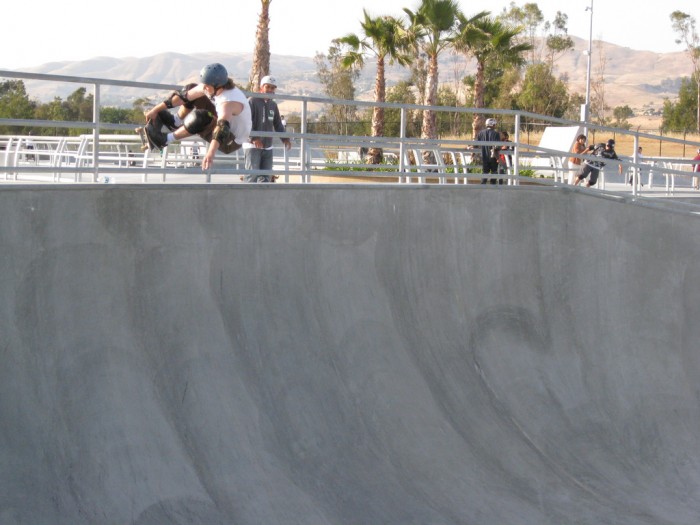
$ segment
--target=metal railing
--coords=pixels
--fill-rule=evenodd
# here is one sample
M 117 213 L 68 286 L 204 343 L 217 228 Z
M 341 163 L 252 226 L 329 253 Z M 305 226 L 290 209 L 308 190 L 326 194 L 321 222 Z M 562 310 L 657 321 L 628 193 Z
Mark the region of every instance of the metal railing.
M 560 184 L 566 181 L 568 151 L 546 149 L 523 141 L 523 131 L 535 123 L 541 126 L 585 126 L 582 123 L 519 111 L 352 101 L 315 97 L 276 94 L 274 99 L 298 106 L 299 129 L 282 135 L 292 138 L 294 147 L 289 151 L 277 146 L 272 174 L 284 181 L 306 183 L 329 179 L 407 183 L 458 183 L 481 182 L 481 166 L 476 160 L 483 143 L 457 137 L 426 139 L 407 136 L 407 123 L 411 115 L 425 110 L 471 117 L 476 114 L 496 116 L 513 124 L 513 142 L 487 143 L 510 146 L 509 164 L 504 174 L 496 176 L 516 185 L 524 181 L 541 184 Z M 0 70 L 0 78 L 6 78 L 50 82 L 64 82 L 91 86 L 93 93 L 93 120 L 89 122 L 35 120 L 31 119 L 0 119 L 0 125 L 11 126 L 86 129 L 92 132 L 76 137 L 45 137 L 34 135 L 9 135 L 0 137 L 0 182 L 26 180 L 30 175 L 46 181 L 97 182 L 119 178 L 120 182 L 150 182 L 149 175 L 158 175 L 160 182 L 178 181 L 185 177 L 189 180 L 209 182 L 236 182 L 245 174 L 242 150 L 226 156 L 218 151 L 213 169 L 205 172 L 201 171 L 201 154 L 207 145 L 196 137 L 169 146 L 161 153 L 143 151 L 133 124 L 102 123 L 100 109 L 101 92 L 105 86 L 135 88 L 159 97 L 180 86 L 175 85 L 17 72 Z M 655 193 L 674 194 L 697 185 L 692 176 L 692 160 L 672 157 L 638 158 L 631 156 L 609 164 L 600 179 L 599 188 L 622 181 L 624 187 L 630 175 L 633 181 L 628 189 L 633 195 Z M 368 111 L 377 106 L 400 112 L 399 136 L 382 137 L 309 132 L 321 110 L 332 106 L 351 106 L 358 111 Z M 640 140 L 666 141 L 697 149 L 700 143 L 621 129 L 587 124 L 588 132 L 615 136 L 630 135 L 636 152 Z M 387 162 L 380 165 L 365 163 L 358 152 L 363 148 L 381 148 Z M 278 137 L 278 133 L 256 132 L 256 135 Z M 615 170 L 621 171 L 620 181 L 615 182 Z

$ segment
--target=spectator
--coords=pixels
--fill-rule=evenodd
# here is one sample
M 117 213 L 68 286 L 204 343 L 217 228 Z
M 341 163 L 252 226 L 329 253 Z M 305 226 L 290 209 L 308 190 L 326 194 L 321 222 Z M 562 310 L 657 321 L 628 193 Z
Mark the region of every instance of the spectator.
M 599 174 L 600 169 L 605 166 L 604 162 L 597 160 L 591 160 L 587 159 L 582 163 L 585 165 L 574 181 L 574 185 L 579 185 L 585 178 L 590 177 L 586 187 L 590 187 L 596 184 Z M 583 153 L 590 153 L 595 156 L 607 159 L 618 159 L 617 155 L 614 149 L 615 143 L 615 139 L 610 139 L 605 143 L 600 143 L 596 145 L 590 145 Z
M 574 177 L 580 172 L 582 160 L 582 158 L 580 157 L 573 156 L 568 159 L 569 170 L 568 179 L 568 184 L 574 184 Z M 576 140 L 571 150 L 571 152 L 578 155 L 582 154 L 586 149 L 586 145 L 587 139 L 585 134 L 579 134 L 576 138 Z
M 498 174 L 498 153 L 500 146 L 491 144 L 486 144 L 481 146 L 482 168 L 483 175 L 490 174 Z M 501 142 L 501 135 L 495 128 L 497 124 L 497 120 L 493 118 L 486 119 L 486 127 L 477 134 L 476 140 L 480 142 Z M 496 178 L 487 179 L 485 176 L 481 181 L 481 184 L 486 184 L 488 179 L 491 184 L 496 184 Z M 503 185 L 503 179 L 499 179 L 498 183 Z
M 512 155 L 513 148 L 509 145 L 505 144 L 499 147 L 498 162 L 498 174 L 508 174 L 508 170 L 512 165 Z M 510 142 L 509 135 L 505 130 L 500 133 L 500 140 L 503 142 Z
M 254 137 L 254 131 L 269 131 L 284 132 L 285 128 L 276 103 L 271 97 L 274 93 L 277 86 L 275 78 L 269 75 L 261 78 L 260 92 L 271 96 L 263 98 L 251 97 L 249 101 L 252 118 L 252 128 L 250 141 L 244 145 L 246 170 L 251 170 L 244 177 L 245 182 L 274 182 L 274 178 L 268 174 L 256 174 L 255 171 L 262 170 L 272 170 L 273 164 L 273 137 Z M 290 138 L 280 138 L 287 150 L 291 148 Z
M 694 161 L 695 161 L 693 172 L 696 173 L 700 173 L 700 148 L 698 148 L 697 153 L 693 160 Z M 695 189 L 700 189 L 700 187 L 698 183 L 698 180 L 700 176 L 696 175 L 697 176 L 693 176 L 692 181 L 694 190 Z
M 649 170 L 648 166 L 641 167 L 635 168 L 637 171 L 640 185 L 643 186 L 643 175 L 647 174 Z M 638 146 L 637 153 L 636 163 L 640 164 L 644 163 L 643 149 L 642 146 Z M 628 184 L 633 185 L 634 171 L 631 171 L 628 181 Z
M 145 131 L 149 144 L 156 149 L 161 149 L 171 142 L 197 134 L 210 143 L 202 162 L 202 169 L 207 170 L 212 167 L 215 154 L 218 149 L 227 154 L 237 150 L 248 140 L 252 124 L 250 106 L 244 94 L 235 84 L 222 64 L 216 63 L 205 66 L 200 73 L 200 83 L 171 96 L 144 114 L 147 119 Z M 194 103 L 203 97 L 207 97 L 211 99 L 215 108 L 215 113 L 205 109 L 193 109 L 184 119 L 181 126 L 167 134 L 162 131 L 162 110 Z

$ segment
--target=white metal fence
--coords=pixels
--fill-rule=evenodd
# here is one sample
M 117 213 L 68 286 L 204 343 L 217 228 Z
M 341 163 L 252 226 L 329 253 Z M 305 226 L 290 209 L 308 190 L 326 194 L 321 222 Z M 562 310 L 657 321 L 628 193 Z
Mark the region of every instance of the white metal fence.
M 505 172 L 497 177 L 512 185 L 524 182 L 543 184 L 564 184 L 569 176 L 565 160 L 572 155 L 567 151 L 553 150 L 521 142 L 522 130 L 535 123 L 539 126 L 580 126 L 599 134 L 632 135 L 635 152 L 640 138 L 683 143 L 694 152 L 700 144 L 672 138 L 575 122 L 522 112 L 505 110 L 408 105 L 385 103 L 380 106 L 399 111 L 401 122 L 399 136 L 381 138 L 346 134 L 309 133 L 318 114 L 311 109 L 339 105 L 353 105 L 360 111 L 367 111 L 380 104 L 364 101 L 353 101 L 276 94 L 275 99 L 297 104 L 300 118 L 299 128 L 284 134 L 292 139 L 294 146 L 290 151 L 276 146 L 273 170 L 269 174 L 278 176 L 280 181 L 306 183 L 331 180 L 409 183 L 464 184 L 481 182 L 482 176 L 478 158 L 481 142 L 451 137 L 432 140 L 406 136 L 407 123 L 410 113 L 427 110 L 472 115 L 479 113 L 495 116 L 512 123 L 514 141 L 506 144 L 512 149 Z M 60 129 L 92 129 L 91 133 L 76 136 L 0 135 L 0 182 L 54 182 L 91 183 L 109 181 L 136 183 L 166 182 L 239 182 L 245 173 L 242 149 L 229 155 L 218 153 L 213 168 L 205 173 L 201 168 L 201 160 L 206 144 L 196 137 L 169 146 L 162 152 L 143 151 L 132 124 L 108 124 L 100 120 L 100 92 L 103 86 L 119 86 L 140 89 L 157 97 L 179 87 L 172 85 L 14 72 L 0 70 L 0 78 L 62 82 L 92 86 L 94 101 L 92 122 L 72 122 L 0 118 L 0 125 Z M 648 195 L 664 195 L 691 194 L 698 185 L 692 174 L 694 163 L 689 159 L 654 157 L 645 157 L 643 161 L 631 156 L 609 164 L 602 173 L 597 187 Z M 385 164 L 366 164 L 359 152 L 369 147 L 382 148 Z M 261 133 L 275 137 L 280 134 Z

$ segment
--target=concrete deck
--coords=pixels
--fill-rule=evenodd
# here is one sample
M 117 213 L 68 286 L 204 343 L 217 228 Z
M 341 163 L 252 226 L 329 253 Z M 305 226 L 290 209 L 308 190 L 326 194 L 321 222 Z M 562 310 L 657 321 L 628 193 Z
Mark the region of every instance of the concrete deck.
M 321 524 L 698 525 L 700 510 L 700 218 L 673 209 L 560 188 L 464 186 L 124 185 L 0 186 L 0 524 Z

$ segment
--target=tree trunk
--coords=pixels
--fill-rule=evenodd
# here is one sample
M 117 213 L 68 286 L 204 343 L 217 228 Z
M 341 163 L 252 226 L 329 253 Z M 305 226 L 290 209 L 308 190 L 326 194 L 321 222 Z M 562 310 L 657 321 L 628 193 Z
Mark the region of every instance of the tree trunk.
M 696 72 L 697 94 L 697 103 L 696 122 L 697 132 L 700 133 L 700 71 Z
M 425 100 L 425 104 L 429 106 L 436 106 L 437 99 L 438 77 L 438 56 L 437 54 L 429 56 L 428 73 L 426 83 Z M 423 116 L 421 132 L 422 132 L 421 138 L 433 139 L 437 138 L 436 127 L 436 116 L 434 110 L 425 110 Z
M 375 102 L 385 102 L 386 96 L 385 67 L 385 61 L 384 56 L 377 57 L 377 69 L 375 83 Z M 372 137 L 382 137 L 384 134 L 384 107 L 374 107 L 372 118 Z M 381 148 L 371 147 L 368 152 L 368 163 L 373 164 L 380 164 L 383 157 L 383 152 Z
M 474 88 L 474 108 L 484 108 L 485 106 L 484 98 L 485 90 L 485 65 L 483 60 L 477 60 L 477 64 Z M 483 114 L 478 113 L 474 116 L 472 124 L 473 136 L 472 138 L 475 139 L 480 130 L 483 129 L 485 120 Z
M 256 34 L 256 39 L 251 72 L 248 89 L 252 91 L 257 91 L 260 85 L 260 80 L 270 73 L 270 61 L 269 32 L 269 7 L 272 0 L 261 0 L 261 7 Z

